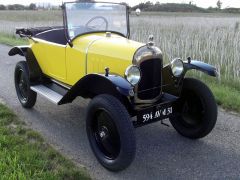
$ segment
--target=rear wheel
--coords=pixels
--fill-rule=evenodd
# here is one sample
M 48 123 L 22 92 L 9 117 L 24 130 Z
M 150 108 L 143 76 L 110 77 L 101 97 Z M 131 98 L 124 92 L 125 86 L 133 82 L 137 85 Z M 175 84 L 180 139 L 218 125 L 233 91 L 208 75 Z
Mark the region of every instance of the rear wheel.
M 37 95 L 35 92 L 30 89 L 30 84 L 28 67 L 26 62 L 24 61 L 18 62 L 15 68 L 15 87 L 18 98 L 21 104 L 24 108 L 31 108 L 35 105 L 36 101 Z
M 216 123 L 217 119 L 217 106 L 213 95 L 211 91 L 205 84 L 198 80 L 191 78 L 185 78 L 183 84 L 183 90 L 180 98 L 177 104 L 177 116 L 170 118 L 171 123 L 176 130 L 178 132 L 182 135 L 189 138 L 195 139 L 204 137 L 210 133 L 214 127 Z
M 87 114 L 86 124 L 87 132 L 90 144 L 93 151 L 96 157 L 101 164 L 106 168 L 112 171 L 119 171 L 124 169 L 129 166 L 135 157 L 136 145 L 134 129 L 129 115 L 126 109 L 119 100 L 112 96 L 108 95 L 101 95 L 94 98 L 90 103 L 88 107 Z

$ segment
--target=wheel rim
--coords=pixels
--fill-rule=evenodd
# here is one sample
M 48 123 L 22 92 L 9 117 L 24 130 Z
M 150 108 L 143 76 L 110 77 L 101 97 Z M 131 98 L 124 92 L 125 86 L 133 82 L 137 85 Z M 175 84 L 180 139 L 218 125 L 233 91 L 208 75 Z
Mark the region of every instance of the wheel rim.
M 104 155 L 107 159 L 111 159 L 112 160 L 117 158 L 120 152 L 121 145 L 120 142 L 120 137 L 116 127 L 112 119 L 107 111 L 103 110 L 99 110 L 95 113 L 94 118 L 94 120 L 92 122 L 91 129 L 93 138 L 98 148 Z
M 202 123 L 202 118 L 203 120 L 205 110 L 204 109 L 204 105 L 202 100 L 197 94 L 192 91 L 187 91 L 187 92 L 183 94 L 182 103 L 181 116 L 182 116 L 181 120 L 184 125 L 188 127 L 197 127 L 198 125 Z
M 27 100 L 27 96 L 28 88 L 26 78 L 24 77 L 23 70 L 20 70 L 17 77 L 17 83 L 16 81 L 18 88 L 20 97 L 23 102 L 26 102 Z

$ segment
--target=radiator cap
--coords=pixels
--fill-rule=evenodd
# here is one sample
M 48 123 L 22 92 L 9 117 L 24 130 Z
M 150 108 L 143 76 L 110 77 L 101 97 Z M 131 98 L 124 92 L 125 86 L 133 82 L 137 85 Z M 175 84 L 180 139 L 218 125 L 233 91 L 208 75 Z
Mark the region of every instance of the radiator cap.
M 111 32 L 106 32 L 106 37 L 111 37 Z

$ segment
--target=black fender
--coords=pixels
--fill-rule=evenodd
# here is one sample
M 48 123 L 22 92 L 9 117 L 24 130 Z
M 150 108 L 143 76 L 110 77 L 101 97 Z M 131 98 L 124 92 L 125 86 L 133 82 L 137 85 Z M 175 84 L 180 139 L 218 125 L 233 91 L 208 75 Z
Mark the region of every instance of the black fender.
M 185 73 L 186 72 L 189 70 L 193 69 L 201 71 L 211 76 L 215 77 L 219 76 L 218 75 L 217 69 L 213 66 L 209 64 L 205 63 L 201 61 L 193 60 L 191 60 L 190 63 L 186 62 L 184 62 Z
M 176 96 L 180 96 L 182 88 L 183 82 L 183 80 L 185 76 L 188 71 L 194 69 L 205 73 L 211 76 L 215 77 L 219 76 L 218 75 L 217 69 L 213 66 L 203 62 L 195 60 L 191 60 L 190 62 L 184 62 L 184 72 L 181 77 L 174 77 L 172 73 L 171 66 L 170 64 L 166 65 L 163 69 L 163 92 L 165 92 Z
M 29 71 L 30 82 L 31 84 L 35 84 L 41 81 L 42 81 L 43 75 L 42 71 L 33 52 L 30 46 L 16 46 L 11 49 L 8 54 L 9 56 L 13 56 L 17 55 L 24 56 L 26 59 Z
M 92 98 L 100 94 L 109 94 L 119 99 L 128 109 L 130 105 L 131 104 L 128 97 L 130 97 L 134 95 L 133 88 L 134 88 L 127 80 L 120 76 L 116 75 L 110 75 L 106 76 L 103 74 L 88 74 L 82 78 L 73 86 L 71 88 L 62 99 L 59 103 L 59 105 L 69 103 L 73 101 L 77 96 L 80 96 L 86 98 Z
M 11 56 L 18 55 L 22 56 L 26 56 L 27 52 L 27 48 L 28 49 L 31 47 L 29 46 L 17 46 L 13 47 L 9 52 L 8 55 Z

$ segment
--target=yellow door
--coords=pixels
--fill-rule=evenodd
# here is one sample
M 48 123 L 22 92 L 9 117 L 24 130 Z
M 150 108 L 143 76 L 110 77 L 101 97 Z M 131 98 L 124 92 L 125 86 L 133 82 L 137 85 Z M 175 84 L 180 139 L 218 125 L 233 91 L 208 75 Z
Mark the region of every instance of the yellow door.
M 67 75 L 67 79 L 66 84 L 73 85 L 83 77 L 87 74 L 87 54 L 86 54 L 90 45 L 98 39 L 102 38 L 102 36 L 97 34 L 89 34 L 81 36 L 79 38 L 75 39 L 73 43 L 73 47 L 69 47 L 69 45 L 67 46 L 66 51 L 66 59 Z
M 72 48 L 68 46 L 66 49 L 66 56 L 67 62 L 66 60 L 67 71 L 68 77 L 67 75 L 67 80 L 66 84 L 73 85 L 84 76 L 86 75 L 86 57 L 85 46 L 80 45 L 76 45 L 73 47 Z
M 66 46 L 54 43 L 50 43 L 50 42 L 38 39 L 36 39 L 37 41 L 37 43 L 32 44 L 32 47 L 34 54 L 37 59 L 40 66 L 44 74 L 45 74 L 55 79 L 60 81 L 65 82 L 67 78 L 66 69 Z

